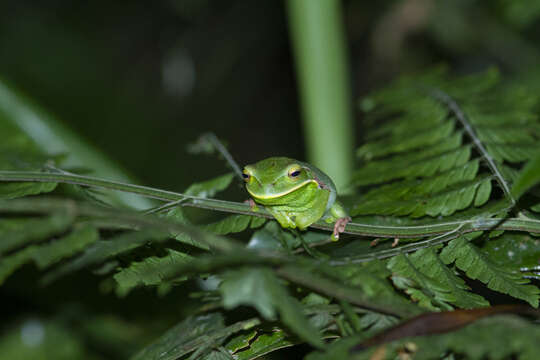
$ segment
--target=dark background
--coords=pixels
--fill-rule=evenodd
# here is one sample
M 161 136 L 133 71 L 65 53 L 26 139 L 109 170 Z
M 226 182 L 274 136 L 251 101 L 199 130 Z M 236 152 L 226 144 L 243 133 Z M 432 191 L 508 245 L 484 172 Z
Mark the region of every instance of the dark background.
M 284 2 L 277 0 L 196 0 L 131 1 L 3 0 L 0 4 L 0 77 L 34 101 L 138 178 L 142 184 L 181 192 L 191 183 L 224 173 L 227 167 L 216 157 L 189 154 L 185 148 L 202 133 L 211 130 L 227 143 L 233 156 L 243 165 L 275 154 L 304 159 L 304 140 Z M 397 74 L 423 70 L 432 65 L 444 63 L 457 73 L 467 73 L 495 65 L 511 79 L 521 79 L 539 91 L 540 37 L 540 1 L 407 0 L 403 1 L 372 1 L 351 0 L 343 2 L 351 72 L 350 81 L 355 99 L 393 79 Z M 146 331 L 154 326 L 157 334 L 171 325 L 161 319 L 151 319 L 156 314 L 166 315 L 172 325 L 188 308 L 180 309 L 175 301 L 185 295 L 173 291 L 166 301 L 149 292 L 132 295 L 128 301 L 97 294 L 98 281 L 91 275 L 65 280 L 47 289 L 29 288 L 25 284 L 38 283 L 38 274 L 29 271 L 19 273 L 8 281 L 2 293 L 3 319 L 7 322 L 35 313 L 55 315 L 59 306 L 76 320 L 85 323 L 84 315 L 100 313 L 122 314 L 129 319 L 142 318 Z M 356 114 L 357 143 L 362 143 L 361 115 Z M 121 339 L 111 339 L 111 346 L 123 347 Z M 66 310 L 63 304 L 74 304 L 75 308 Z M 127 344 L 138 336 L 128 334 Z
M 217 159 L 186 154 L 186 144 L 194 140 L 203 132 L 211 130 L 228 143 L 232 153 L 240 163 L 247 163 L 272 155 L 284 155 L 304 159 L 303 137 L 284 2 L 275 0 L 258 0 L 71 1 L 63 0 L 47 1 L 0 1 L 0 77 L 16 87 L 139 178 L 144 184 L 182 191 L 189 183 L 224 172 L 222 163 Z M 355 98 L 386 82 L 398 73 L 420 70 L 432 64 L 447 63 L 458 72 L 468 72 L 496 64 L 509 73 L 521 73 L 538 63 L 539 51 L 534 41 L 538 38 L 536 17 L 540 2 L 479 1 L 431 1 L 427 0 L 370 2 L 357 0 L 343 2 L 351 69 L 351 84 Z M 361 127 L 359 123 L 357 144 L 361 142 Z

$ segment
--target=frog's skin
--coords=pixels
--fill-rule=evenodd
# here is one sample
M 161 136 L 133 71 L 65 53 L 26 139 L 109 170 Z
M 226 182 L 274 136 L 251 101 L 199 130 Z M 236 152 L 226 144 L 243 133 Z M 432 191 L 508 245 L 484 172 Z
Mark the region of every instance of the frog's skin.
M 256 203 L 263 205 L 276 219 L 283 228 L 296 228 L 303 230 L 313 223 L 322 218 L 329 223 L 335 223 L 332 239 L 338 240 L 339 234 L 345 230 L 345 226 L 350 219 L 345 209 L 337 199 L 336 187 L 330 178 L 320 170 L 312 165 L 285 157 L 272 157 L 244 167 L 243 176 L 246 183 L 246 189 Z

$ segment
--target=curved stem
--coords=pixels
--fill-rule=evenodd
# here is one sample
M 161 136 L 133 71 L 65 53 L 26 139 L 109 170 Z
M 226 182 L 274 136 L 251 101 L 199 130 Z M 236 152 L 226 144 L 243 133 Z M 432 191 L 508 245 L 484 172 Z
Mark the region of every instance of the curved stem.
M 273 218 L 264 208 L 253 212 L 248 204 L 214 199 L 203 198 L 154 188 L 123 183 L 84 176 L 68 174 L 16 171 L 0 171 L 0 182 L 51 182 L 66 183 L 126 192 L 169 202 L 183 200 L 178 205 L 196 207 L 217 211 L 261 217 Z M 502 210 L 498 210 L 487 213 L 481 218 L 473 218 L 426 224 L 410 225 L 376 225 L 364 223 L 352 222 L 347 225 L 345 233 L 363 236 L 382 237 L 394 237 L 405 238 L 447 234 L 458 229 L 463 233 L 496 229 L 501 230 L 513 230 L 540 233 L 540 220 L 527 217 L 509 218 L 492 217 Z M 333 226 L 323 221 L 319 221 L 311 225 L 311 227 L 329 231 L 333 231 Z

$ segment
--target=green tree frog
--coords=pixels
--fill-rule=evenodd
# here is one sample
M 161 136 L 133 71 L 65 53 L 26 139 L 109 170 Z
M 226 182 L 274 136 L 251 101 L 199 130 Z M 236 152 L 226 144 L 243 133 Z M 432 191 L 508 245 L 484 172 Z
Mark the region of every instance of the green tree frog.
M 271 157 L 250 165 L 244 166 L 243 175 L 247 190 L 255 202 L 264 206 L 284 228 L 296 228 L 303 230 L 321 218 L 329 223 L 335 223 L 332 236 L 333 240 L 338 241 L 340 233 L 344 231 L 347 223 L 351 220 L 342 204 L 338 201 L 336 188 L 332 180 L 324 173 L 314 166 L 309 164 L 285 157 Z M 251 207 L 255 207 L 253 201 Z

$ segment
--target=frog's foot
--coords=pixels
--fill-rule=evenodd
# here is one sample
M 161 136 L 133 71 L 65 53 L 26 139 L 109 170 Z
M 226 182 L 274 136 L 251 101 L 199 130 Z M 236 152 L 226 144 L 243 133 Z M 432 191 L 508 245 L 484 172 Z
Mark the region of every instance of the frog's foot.
M 333 233 L 332 237 L 336 242 L 339 238 L 339 234 L 345 231 L 345 228 L 347 224 L 348 223 L 352 220 L 351 217 L 345 217 L 337 219 L 334 225 Z
M 258 211 L 258 209 L 257 205 L 254 200 L 250 198 L 250 199 L 244 201 L 244 203 L 249 205 L 251 211 Z

